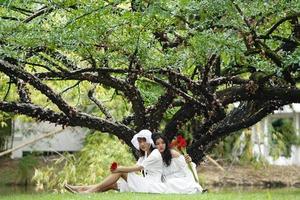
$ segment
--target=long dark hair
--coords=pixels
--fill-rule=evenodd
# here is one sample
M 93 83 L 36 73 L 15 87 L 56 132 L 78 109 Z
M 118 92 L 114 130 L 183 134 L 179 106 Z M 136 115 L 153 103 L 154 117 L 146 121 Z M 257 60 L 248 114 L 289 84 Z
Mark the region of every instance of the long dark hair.
M 166 166 L 169 166 L 171 163 L 172 156 L 169 146 L 169 142 L 167 138 L 163 135 L 159 133 L 156 133 L 152 135 L 152 138 L 154 142 L 155 145 L 158 139 L 162 139 L 166 145 L 164 152 L 161 153 L 163 161 Z

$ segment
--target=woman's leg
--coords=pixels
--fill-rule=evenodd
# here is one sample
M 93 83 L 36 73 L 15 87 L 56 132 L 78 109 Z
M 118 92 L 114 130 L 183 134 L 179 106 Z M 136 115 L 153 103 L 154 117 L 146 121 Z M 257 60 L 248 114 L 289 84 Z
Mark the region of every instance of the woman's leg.
M 74 191 L 78 192 L 82 192 L 96 186 L 96 184 L 94 185 L 78 186 L 72 185 L 67 184 L 66 186 L 70 188 Z
M 72 189 L 74 191 L 78 193 L 81 193 L 87 190 L 97 186 L 97 185 L 80 186 L 75 186 L 69 185 L 67 186 Z M 118 190 L 117 183 L 113 183 L 115 184 L 109 185 L 109 186 L 102 189 L 102 191 L 96 191 L 99 192 L 104 192 L 110 190 Z
M 127 173 L 113 173 L 104 179 L 101 183 L 91 186 L 89 186 L 86 190 L 82 191 L 77 190 L 79 191 L 77 192 L 84 193 L 102 192 L 103 192 L 107 191 L 111 189 L 116 189 L 116 182 L 117 182 L 119 178 L 123 178 L 126 182 L 127 180 Z
M 103 192 L 111 190 L 118 190 L 118 188 L 117 183 L 115 183 L 111 185 L 102 189 L 103 190 L 98 192 Z

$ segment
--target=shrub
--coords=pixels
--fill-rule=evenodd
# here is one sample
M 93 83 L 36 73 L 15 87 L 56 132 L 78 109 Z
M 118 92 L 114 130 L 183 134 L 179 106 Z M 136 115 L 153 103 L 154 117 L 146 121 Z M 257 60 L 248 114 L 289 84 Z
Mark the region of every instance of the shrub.
M 63 186 L 65 183 L 76 184 L 94 184 L 99 182 L 110 173 L 109 169 L 111 162 L 117 161 L 119 165 L 131 165 L 135 163 L 133 155 L 130 152 L 128 147 L 116 138 L 100 133 L 95 133 L 87 136 L 84 147 L 80 152 L 73 154 L 66 153 L 62 155 L 51 164 L 39 169 L 35 169 L 35 173 L 33 180 L 36 184 L 38 189 L 55 190 L 59 192 L 63 192 Z

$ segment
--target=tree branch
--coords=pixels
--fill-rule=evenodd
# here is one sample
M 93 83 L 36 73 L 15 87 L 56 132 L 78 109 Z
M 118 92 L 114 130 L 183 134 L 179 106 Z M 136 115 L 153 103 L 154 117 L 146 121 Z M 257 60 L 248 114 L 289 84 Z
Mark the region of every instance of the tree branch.
M 300 89 L 296 88 L 286 87 L 264 87 L 259 89 L 254 92 L 250 89 L 248 85 L 240 87 L 233 87 L 217 92 L 218 99 L 219 99 L 223 106 L 227 105 L 234 102 L 241 101 L 253 100 L 266 101 L 270 100 L 283 101 L 287 101 L 296 103 L 300 103 Z
M 180 96 L 181 96 L 188 101 L 195 102 L 201 104 L 202 104 L 202 103 L 198 101 L 198 100 L 181 90 L 170 84 L 163 80 L 156 77 L 146 76 L 150 79 L 152 79 L 156 82 L 160 84 L 168 89 L 172 90 L 177 94 Z
M 246 84 L 250 81 L 241 78 L 237 76 L 233 76 L 229 77 L 220 77 L 213 79 L 209 80 L 207 84 L 211 86 L 218 86 L 224 84 L 237 84 L 239 85 Z
M 57 105 L 60 110 L 64 112 L 67 116 L 71 117 L 75 115 L 76 113 L 75 109 L 68 105 L 62 98 L 62 97 L 54 93 L 51 88 L 44 84 L 37 78 L 29 73 L 26 72 L 20 68 L 13 65 L 5 61 L 1 60 L 0 61 L 0 70 L 4 73 L 9 76 L 12 75 L 23 80 L 24 81 L 30 84 L 45 95 L 56 105 Z
M 17 86 L 20 99 L 21 102 L 26 103 L 30 103 L 31 101 L 30 94 L 28 88 L 26 88 L 26 84 L 21 80 L 16 80 L 16 82 Z
M 277 22 L 266 32 L 265 36 L 268 36 L 272 34 L 277 28 L 279 26 L 286 21 L 290 20 L 296 17 L 300 17 L 300 13 L 296 13 L 289 15 L 283 18 L 282 18 Z
M 106 117 L 107 120 L 111 121 L 115 121 L 111 114 L 109 112 L 102 103 L 103 102 L 101 102 L 94 97 L 93 95 L 95 91 L 95 86 L 94 88 L 88 91 L 88 96 L 91 100 L 92 101 L 96 104 L 101 111 Z
M 176 136 L 178 131 L 183 124 L 193 118 L 196 114 L 200 114 L 203 109 L 196 104 L 192 103 L 186 103 L 174 114 L 172 118 L 167 124 L 165 127 L 164 132 L 166 136 L 169 140 L 170 141 Z
M 275 101 L 270 101 L 262 103 L 259 100 L 258 102 L 246 104 L 242 104 L 237 108 L 236 108 L 229 114 L 223 120 L 211 127 L 209 131 L 205 133 L 199 132 L 195 135 L 198 135 L 198 140 L 195 140 L 192 145 L 188 149 L 188 153 L 192 156 L 193 160 L 197 163 L 203 158 L 206 152 L 216 144 L 216 141 L 224 137 L 229 135 L 231 133 L 241 129 L 249 127 L 253 125 L 275 110 L 289 102 Z
M 41 121 L 47 121 L 65 126 L 75 126 L 86 127 L 92 129 L 111 133 L 115 135 L 126 142 L 126 144 L 132 147 L 131 140 L 135 132 L 130 129 L 124 125 L 117 123 L 113 123 L 109 121 L 88 115 L 89 114 L 79 113 L 75 117 L 70 118 L 66 115 L 62 113 L 57 113 L 49 109 L 44 109 L 38 106 L 31 104 L 26 103 L 22 103 L 8 102 L 0 101 L 0 110 L 7 112 L 11 112 L 17 114 L 23 114 Z
M 34 19 L 46 13 L 49 13 L 53 11 L 55 9 L 53 8 L 49 8 L 46 6 L 43 7 L 24 20 L 23 19 L 23 23 L 28 23 Z
M 147 117 L 147 123 L 149 123 L 150 130 L 157 131 L 158 131 L 159 126 L 163 118 L 163 116 L 166 111 L 172 103 L 175 97 L 176 97 L 173 92 L 174 91 L 168 90 L 167 90 L 164 95 L 161 95 L 157 102 L 152 109 L 149 110 L 149 117 Z

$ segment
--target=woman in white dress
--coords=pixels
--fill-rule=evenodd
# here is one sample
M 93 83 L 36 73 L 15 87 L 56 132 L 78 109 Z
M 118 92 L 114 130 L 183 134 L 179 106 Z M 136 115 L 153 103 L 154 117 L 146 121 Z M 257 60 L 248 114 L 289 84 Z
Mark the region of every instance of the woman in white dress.
M 190 158 L 187 154 L 186 158 L 174 149 L 169 149 L 169 143 L 166 137 L 160 134 L 154 134 L 153 136 L 156 147 L 162 155 L 163 163 L 163 181 L 166 186 L 166 190 L 163 192 L 165 193 L 190 194 L 197 193 L 203 190 L 201 186 L 195 180 L 192 173 L 188 167 L 187 161 L 191 162 Z M 196 170 L 195 165 L 193 162 L 192 164 L 195 172 Z
M 133 192 L 156 193 L 164 193 L 166 185 L 161 183 L 163 161 L 160 153 L 157 149 L 153 149 L 154 145 L 152 138 L 151 139 L 152 133 L 148 130 L 143 130 L 136 134 L 131 141 L 135 148 L 141 152 L 141 156 L 135 166 L 127 167 L 117 167 L 115 170 L 111 171 L 112 173 L 100 183 L 95 185 L 85 186 L 77 186 L 65 185 L 66 189 L 72 192 L 85 193 L 100 192 L 104 192 L 108 190 L 115 189 L 119 190 L 122 192 Z M 135 172 L 139 172 L 143 170 L 143 174 L 138 174 Z

